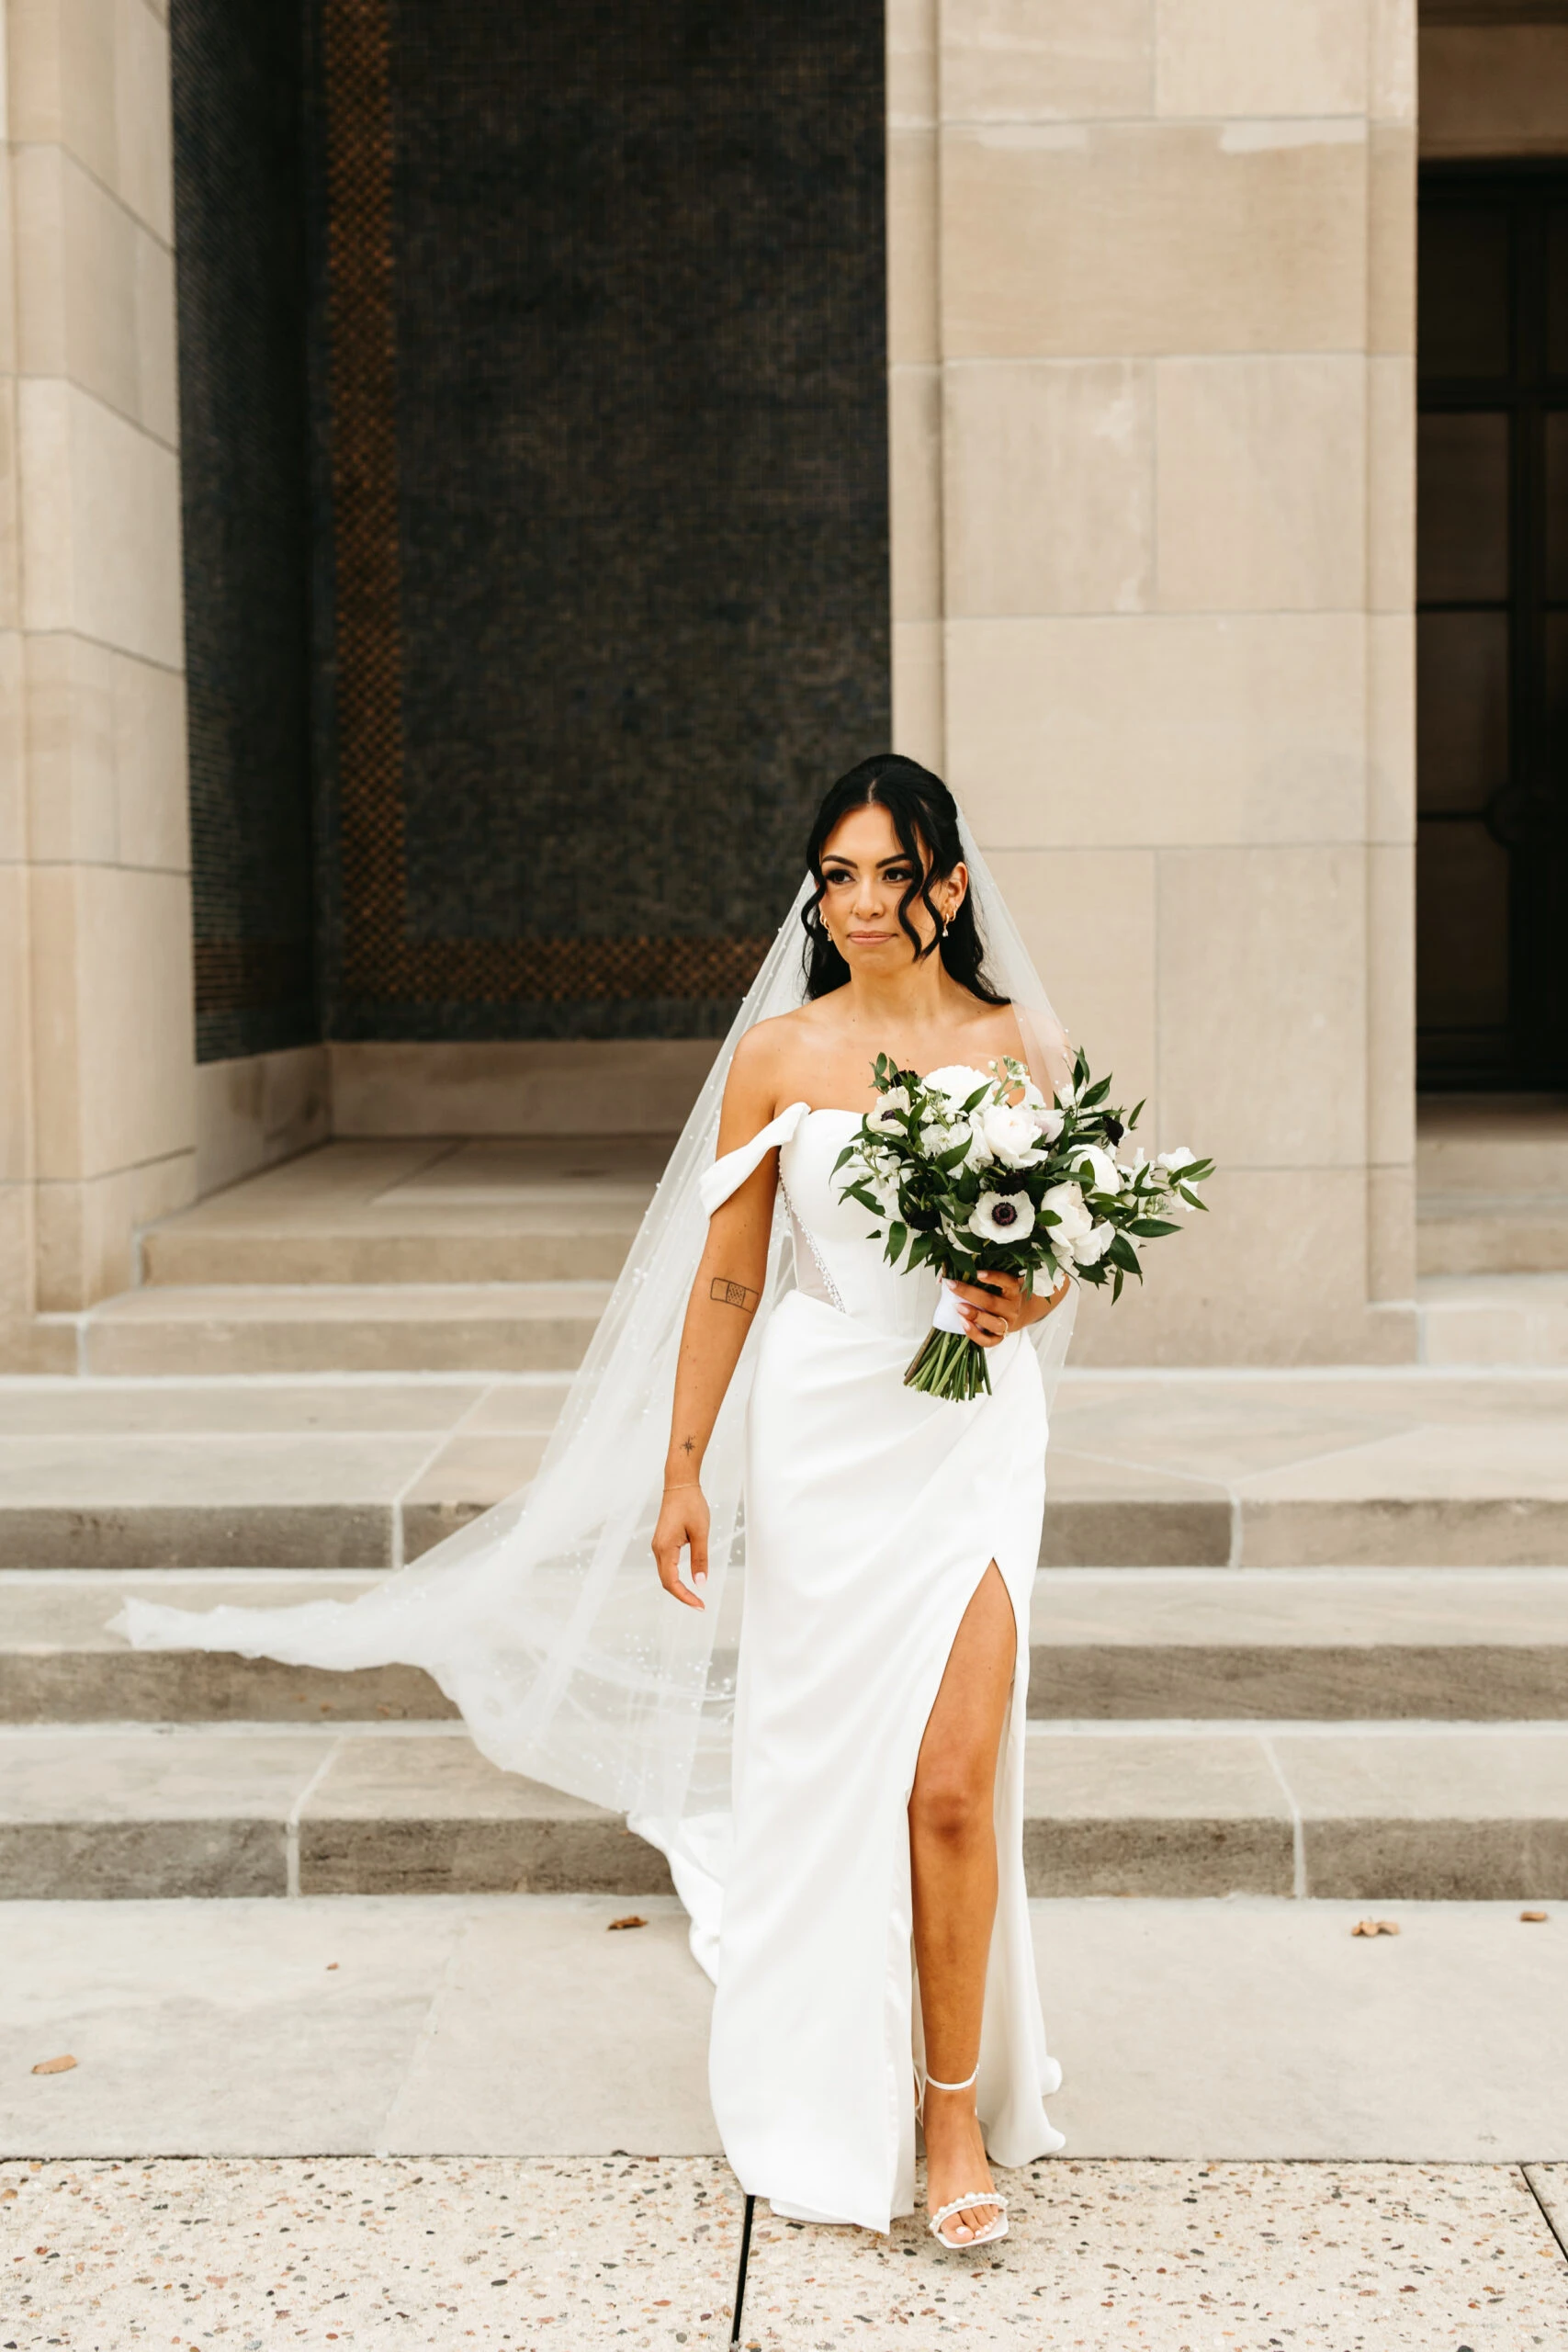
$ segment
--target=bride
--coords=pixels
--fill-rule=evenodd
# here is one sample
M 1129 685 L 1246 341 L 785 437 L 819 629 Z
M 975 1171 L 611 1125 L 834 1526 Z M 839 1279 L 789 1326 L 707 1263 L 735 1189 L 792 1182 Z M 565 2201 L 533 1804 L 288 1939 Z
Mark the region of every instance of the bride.
M 1042 2106 L 1060 2075 L 1045 2052 L 1027 1911 L 1021 1840 L 1028 1625 L 1043 1501 L 1047 1371 L 1062 1361 L 1073 1308 L 998 1273 L 954 1291 L 967 1331 L 989 1351 L 990 1394 L 960 1405 L 902 1385 L 938 1300 L 934 1275 L 895 1272 L 833 1179 L 836 1159 L 875 1099 L 870 1071 L 879 1051 L 922 1073 L 1016 1056 L 1046 1091 L 1066 1082 L 1070 1057 L 1024 949 L 945 786 L 905 757 L 865 760 L 831 787 L 811 831 L 806 880 L 693 1113 L 570 1396 L 536 1484 L 355 1602 L 190 1613 L 133 1601 L 117 1623 L 140 1646 L 221 1648 L 335 1668 L 406 1660 L 432 1672 L 494 1762 L 615 1807 L 668 1856 L 698 1958 L 716 1978 L 709 2086 L 726 2152 L 742 2186 L 787 2216 L 883 2230 L 915 2204 L 917 2107 L 923 2103 L 929 2220 L 942 2245 L 978 2247 L 1007 2231 L 985 2156 L 1015 2166 L 1062 2145 Z

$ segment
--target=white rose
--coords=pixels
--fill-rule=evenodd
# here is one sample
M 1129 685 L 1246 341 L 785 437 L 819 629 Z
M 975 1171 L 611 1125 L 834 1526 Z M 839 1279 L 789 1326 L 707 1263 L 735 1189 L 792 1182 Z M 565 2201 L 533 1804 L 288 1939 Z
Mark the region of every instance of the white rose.
M 943 1098 L 956 1109 L 979 1089 L 991 1086 L 992 1081 L 984 1071 L 964 1065 L 945 1066 L 926 1075 L 921 1082 L 928 1091 Z
M 1113 1195 L 1121 1191 L 1122 1174 L 1111 1156 L 1099 1146 L 1087 1145 L 1074 1149 L 1074 1164 L 1078 1167 L 1086 1160 L 1089 1165 L 1094 1176 L 1089 1190 Z
M 1044 1155 L 1038 1148 L 1040 1130 L 1039 1114 L 1028 1109 L 993 1101 L 980 1105 L 970 1122 L 985 1144 L 987 1158 L 995 1158 L 1011 1168 L 1036 1166 Z
M 1055 1144 L 1060 1136 L 1065 1124 L 1065 1114 L 1059 1109 L 1042 1103 L 1035 1114 L 1041 1140 L 1047 1147 Z
M 1032 1229 L 1035 1220 L 1033 1206 L 1025 1193 L 988 1193 L 982 1195 L 968 1220 L 969 1230 L 986 1239 L 1007 1243 L 1021 1241 Z
M 1081 1267 L 1094 1264 L 1106 1253 L 1114 1237 L 1114 1227 L 1108 1222 L 1103 1221 L 1093 1225 L 1088 1233 L 1075 1237 L 1070 1245 L 1073 1261 Z
M 954 1135 L 967 1131 L 971 1140 L 966 1165 L 976 1168 L 990 1165 L 998 1156 L 987 1129 L 986 1113 L 989 1106 L 983 1105 L 960 1125 Z
M 1055 1250 L 1070 1251 L 1075 1238 L 1088 1235 L 1094 1223 L 1084 1205 L 1082 1192 L 1077 1183 L 1069 1182 L 1049 1187 L 1043 1194 L 1041 1204 L 1043 1210 L 1052 1213 L 1059 1221 L 1050 1228 L 1052 1245 Z

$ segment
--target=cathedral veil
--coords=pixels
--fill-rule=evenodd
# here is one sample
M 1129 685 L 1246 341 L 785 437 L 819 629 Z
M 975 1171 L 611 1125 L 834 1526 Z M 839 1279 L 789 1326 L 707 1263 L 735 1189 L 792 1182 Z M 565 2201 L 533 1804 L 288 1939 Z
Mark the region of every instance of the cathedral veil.
M 193 1612 L 131 1600 L 114 1623 L 139 1648 L 217 1650 L 337 1670 L 400 1663 L 423 1668 L 461 1712 L 479 1750 L 497 1765 L 630 1816 L 633 1827 L 664 1851 L 694 1923 L 693 1950 L 711 1973 L 728 1810 L 730 1736 L 745 1551 L 742 1495 L 745 1409 L 763 1324 L 793 1276 L 785 1215 L 776 1215 L 764 1294 L 712 1436 L 702 1476 L 713 1521 L 705 1611 L 673 1604 L 658 1581 L 649 1547 L 660 1508 L 679 1342 L 690 1289 L 706 1235 L 698 1182 L 715 1158 L 723 1090 L 737 1041 L 747 1029 L 803 1001 L 801 912 L 813 886 L 804 882 L 721 1047 L 660 1182 L 532 1484 L 352 1601 Z M 1061 1078 L 1071 1060 L 1063 1032 L 994 878 L 962 817 L 959 831 L 988 977 L 1015 1003 L 1037 1077 Z M 1049 1399 L 1070 1339 L 1077 1292 L 1032 1330 Z

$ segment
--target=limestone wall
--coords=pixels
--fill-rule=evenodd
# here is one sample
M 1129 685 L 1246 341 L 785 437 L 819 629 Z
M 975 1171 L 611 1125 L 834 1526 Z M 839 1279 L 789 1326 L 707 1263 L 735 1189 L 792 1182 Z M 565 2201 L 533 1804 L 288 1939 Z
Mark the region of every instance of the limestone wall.
M 1150 1103 L 1150 1142 L 1191 1141 L 1222 1159 L 1213 1217 L 1171 1249 L 1150 1296 L 1085 1319 L 1084 1361 L 1276 1361 L 1402 1356 L 1412 1350 L 1411 556 L 1415 28 L 1411 0 L 889 0 L 889 254 L 896 740 L 949 774 L 998 858 L 1073 1032 Z M 166 27 L 150 0 L 6 0 L 7 150 L 0 282 L 0 1324 L 83 1304 L 128 1280 L 133 1227 L 188 1195 L 195 1144 Z M 288 1108 L 212 1084 L 213 1175 L 320 1121 L 288 1070 Z
M 1190 1142 L 1223 1161 L 1213 1216 L 1171 1248 L 1147 1296 L 1083 1317 L 1083 1361 L 1367 1360 L 1412 1352 L 1413 1260 L 1411 995 L 1414 8 L 1395 0 L 898 0 L 890 10 L 890 316 L 896 725 L 899 745 L 944 767 L 1005 876 L 1069 1028 L 1135 1092 L 1148 1091 L 1150 1142 Z
M 5 369 L 0 578 L 5 745 L 0 806 L 0 1327 L 39 1309 L 73 1309 L 129 1281 L 133 1227 L 189 1197 L 194 1160 L 194 1097 L 166 23 L 148 0 L 9 0 L 6 10 L 6 133 L 0 365 Z M 53 1343 L 18 1337 L 9 1361 Z

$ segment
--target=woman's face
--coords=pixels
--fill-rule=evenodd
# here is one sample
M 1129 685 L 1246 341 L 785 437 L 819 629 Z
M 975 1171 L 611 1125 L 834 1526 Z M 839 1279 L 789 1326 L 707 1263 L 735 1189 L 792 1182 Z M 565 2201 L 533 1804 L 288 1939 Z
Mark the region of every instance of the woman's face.
M 846 814 L 829 837 L 822 854 L 823 893 L 819 912 L 834 943 L 852 972 L 890 973 L 906 966 L 914 955 L 908 932 L 899 922 L 899 904 L 918 871 L 901 847 L 889 811 L 874 803 Z M 951 874 L 931 884 L 931 896 L 945 922 L 950 921 L 965 896 L 967 875 L 961 862 Z M 935 937 L 935 924 L 918 893 L 906 911 L 924 950 Z

